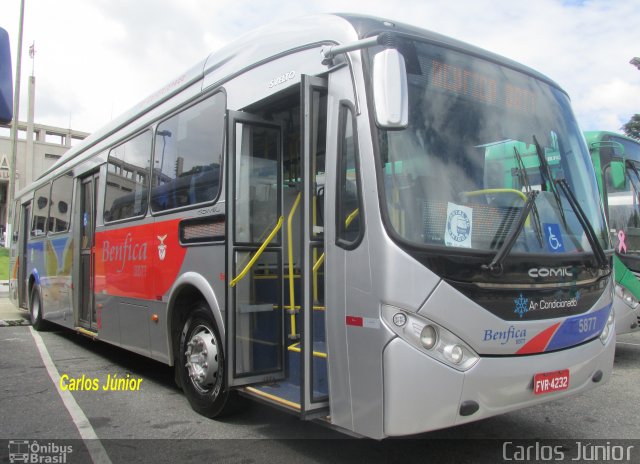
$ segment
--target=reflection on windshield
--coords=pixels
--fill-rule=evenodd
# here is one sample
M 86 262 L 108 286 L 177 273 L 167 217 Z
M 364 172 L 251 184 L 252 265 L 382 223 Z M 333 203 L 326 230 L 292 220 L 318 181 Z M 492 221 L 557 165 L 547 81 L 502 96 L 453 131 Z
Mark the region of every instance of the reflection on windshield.
M 554 186 L 556 180 L 565 179 L 585 212 L 603 246 L 607 247 L 606 231 L 590 161 L 565 95 L 550 85 L 509 69 L 433 45 L 413 42 L 406 43 L 402 51 L 407 61 L 410 109 L 409 128 L 399 131 L 380 131 L 380 148 L 388 222 L 399 237 L 414 244 L 485 250 L 498 250 L 520 215 L 530 190 L 540 191 L 513 248 L 514 252 L 572 253 L 592 250 L 583 229 L 566 199 L 559 195 Z
M 640 181 L 636 170 L 630 166 L 626 168 L 624 181 L 618 183 L 613 181 L 610 166 L 606 168 L 604 174 L 608 196 L 608 216 L 612 239 L 617 251 L 625 254 L 640 253 L 640 207 L 639 203 Z

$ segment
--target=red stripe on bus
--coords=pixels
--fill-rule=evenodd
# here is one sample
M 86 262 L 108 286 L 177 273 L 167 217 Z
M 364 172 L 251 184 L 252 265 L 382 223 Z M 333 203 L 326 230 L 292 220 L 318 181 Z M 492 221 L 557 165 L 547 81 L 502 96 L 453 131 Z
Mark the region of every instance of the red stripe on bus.
M 363 327 L 363 319 L 362 317 L 352 316 L 346 316 L 346 325 L 351 326 Z
M 95 250 L 95 288 L 97 293 L 151 300 L 160 298 L 167 293 L 177 278 L 184 260 L 186 250 L 179 242 L 178 225 L 181 219 L 175 219 L 155 223 L 97 232 L 95 236 L 96 245 Z
M 518 350 L 516 354 L 529 354 L 540 353 L 544 351 L 557 329 L 561 323 L 557 323 L 552 326 L 546 329 L 534 337 L 528 342 Z

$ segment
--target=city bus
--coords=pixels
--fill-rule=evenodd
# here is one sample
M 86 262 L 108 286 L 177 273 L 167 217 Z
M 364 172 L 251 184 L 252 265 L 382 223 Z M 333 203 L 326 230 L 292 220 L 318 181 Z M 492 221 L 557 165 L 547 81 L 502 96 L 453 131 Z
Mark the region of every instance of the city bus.
M 613 260 L 615 279 L 615 287 L 614 308 L 616 320 L 616 333 L 621 334 L 631 332 L 637 329 L 640 322 L 640 283 L 638 279 L 640 275 L 640 176 L 638 170 L 640 166 L 640 141 L 617 133 L 605 131 L 589 131 L 584 133 L 590 151 L 610 230 L 611 240 L 614 245 L 615 253 Z
M 175 367 L 175 378 L 193 409 L 206 417 L 219 417 L 238 396 L 251 398 L 356 435 L 378 439 L 408 435 L 468 422 L 582 392 L 605 382 L 611 375 L 615 345 L 611 246 L 589 153 L 564 91 L 550 79 L 522 65 L 470 45 L 413 26 L 357 15 L 318 15 L 267 26 L 220 49 L 71 150 L 32 185 L 17 195 L 13 220 L 11 298 L 30 313 L 34 329 L 53 323 Z

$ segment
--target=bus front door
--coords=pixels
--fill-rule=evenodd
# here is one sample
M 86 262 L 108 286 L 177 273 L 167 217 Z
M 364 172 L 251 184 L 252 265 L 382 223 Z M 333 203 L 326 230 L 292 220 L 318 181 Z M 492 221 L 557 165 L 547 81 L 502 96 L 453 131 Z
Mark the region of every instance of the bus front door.
M 227 214 L 228 226 L 227 271 L 228 288 L 226 344 L 227 348 L 227 379 L 230 386 L 272 382 L 284 378 L 285 367 L 284 356 L 283 258 L 282 157 L 282 127 L 247 113 L 229 111 L 229 123 L 227 177 Z
M 301 303 L 301 311 L 299 317 L 302 321 L 301 339 L 299 344 L 302 357 L 302 384 L 304 388 L 301 395 L 302 405 L 301 412 L 304 418 L 312 418 L 322 414 L 326 415 L 329 394 L 328 383 L 328 358 L 326 346 L 325 321 L 326 310 L 324 277 L 325 273 L 324 220 L 325 159 L 327 124 L 327 80 L 302 74 L 301 96 L 302 106 L 302 190 L 303 194 L 302 251 L 303 256 L 301 262 L 302 294 L 298 299 Z M 294 345 L 287 347 L 291 351 Z
M 230 111 L 227 213 L 229 218 L 228 277 L 229 281 L 227 347 L 229 385 L 261 384 L 245 389 L 250 393 L 299 413 L 309 419 L 326 414 L 328 407 L 328 360 L 325 335 L 324 270 L 324 193 L 327 116 L 327 84 L 325 79 L 302 75 L 298 98 L 291 92 L 285 93 L 281 100 L 254 107 L 260 116 Z

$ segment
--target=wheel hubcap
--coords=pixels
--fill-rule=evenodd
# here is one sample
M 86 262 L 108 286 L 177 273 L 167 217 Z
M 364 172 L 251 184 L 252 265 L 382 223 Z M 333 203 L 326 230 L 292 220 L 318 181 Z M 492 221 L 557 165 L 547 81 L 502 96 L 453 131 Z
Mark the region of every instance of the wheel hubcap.
M 185 354 L 187 360 L 186 365 L 191 382 L 198 390 L 203 391 L 211 389 L 217 383 L 219 378 L 218 349 L 213 333 L 206 327 L 202 326 L 198 326 L 193 332 L 189 340 Z

